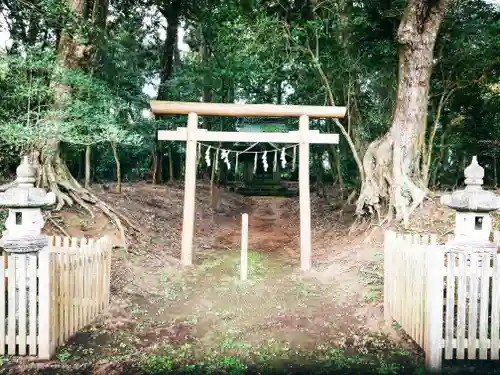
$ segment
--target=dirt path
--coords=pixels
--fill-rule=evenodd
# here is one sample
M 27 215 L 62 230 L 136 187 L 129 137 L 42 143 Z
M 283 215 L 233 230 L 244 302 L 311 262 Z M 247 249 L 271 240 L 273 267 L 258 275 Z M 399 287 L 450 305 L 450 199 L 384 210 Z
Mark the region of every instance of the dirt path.
M 251 210 L 249 214 L 249 232 L 248 241 L 250 250 L 264 254 L 275 259 L 279 259 L 287 264 L 294 265 L 298 265 L 300 256 L 299 247 L 300 242 L 299 231 L 299 217 L 290 218 L 286 216 L 286 209 L 282 207 L 286 202 L 288 198 L 260 197 L 255 197 L 251 199 Z M 232 224 L 222 228 L 220 232 L 215 239 L 215 246 L 221 246 L 222 248 L 239 249 L 241 238 L 241 227 L 238 222 L 233 221 Z

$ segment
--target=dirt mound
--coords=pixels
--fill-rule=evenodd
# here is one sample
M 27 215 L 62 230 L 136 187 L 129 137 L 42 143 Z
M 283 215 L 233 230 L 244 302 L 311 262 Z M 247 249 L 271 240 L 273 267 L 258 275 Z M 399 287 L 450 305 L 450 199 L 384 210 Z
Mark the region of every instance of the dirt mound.
M 124 184 L 122 188 L 122 194 L 111 194 L 112 186 L 105 189 L 101 186 L 93 186 L 93 189 L 99 197 L 116 207 L 133 221 L 142 230 L 137 238 L 129 238 L 131 253 L 154 252 L 161 252 L 174 257 L 178 257 L 182 229 L 184 188 L 182 184 L 162 185 L 153 185 L 145 183 L 136 183 L 132 184 Z M 196 197 L 196 228 L 197 234 L 204 235 L 213 229 L 206 226 L 205 219 L 212 218 L 216 215 L 229 217 L 248 210 L 249 205 L 246 199 L 235 194 L 225 193 L 215 207 L 210 197 L 210 190 L 207 184 L 201 183 L 197 186 Z M 64 221 L 66 230 L 72 235 L 81 235 L 96 236 L 107 234 L 114 229 L 99 216 L 93 220 L 80 214 L 72 212 L 64 212 L 59 215 Z
M 91 188 L 99 197 L 125 214 L 140 228 L 140 233 L 133 237 L 128 237 L 128 253 L 122 253 L 123 242 L 118 230 L 102 215 L 97 213 L 94 218 L 81 211 L 67 210 L 52 214 L 44 233 L 52 235 L 67 235 L 77 237 L 97 238 L 106 235 L 111 237 L 118 249 L 114 261 L 112 290 L 118 294 L 128 285 L 140 286 L 141 290 L 154 286 L 157 281 L 156 274 L 168 270 L 174 271 L 179 267 L 180 249 L 182 231 L 184 188 L 182 184 L 160 185 L 153 185 L 145 183 L 131 183 L 122 185 L 122 194 L 113 194 L 114 187 L 95 185 Z M 216 203 L 211 197 L 209 185 L 202 182 L 197 185 L 196 198 L 195 253 L 212 248 L 213 241 L 220 226 L 232 221 L 242 212 L 248 212 L 250 205 L 248 199 L 232 193 L 219 192 Z
M 273 253 L 277 255 L 288 255 L 292 252 L 297 259 L 299 244 L 299 235 L 296 228 L 288 228 L 273 220 L 252 216 L 249 220 L 249 226 L 248 243 L 249 249 L 255 251 Z M 226 231 L 217 236 L 215 244 L 224 247 L 235 249 L 239 249 L 241 241 L 241 229 L 238 229 Z

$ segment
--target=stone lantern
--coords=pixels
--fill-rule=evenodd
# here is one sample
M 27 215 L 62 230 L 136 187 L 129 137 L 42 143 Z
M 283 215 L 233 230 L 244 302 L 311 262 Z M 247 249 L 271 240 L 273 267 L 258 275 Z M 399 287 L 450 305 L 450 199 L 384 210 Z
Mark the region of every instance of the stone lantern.
M 4 193 L 0 193 L 0 207 L 9 208 L 9 214 L 5 224 L 6 229 L 2 234 L 1 245 L 6 252 L 15 254 L 36 253 L 48 245 L 48 238 L 41 234 L 44 225 L 44 221 L 41 209 L 53 205 L 56 200 L 55 193 L 46 193 L 45 189 L 33 187 L 36 180 L 37 169 L 29 163 L 27 155 L 25 156 L 16 171 L 17 177 L 13 187 L 7 189 Z
M 492 220 L 490 213 L 496 210 L 500 209 L 500 198 L 491 191 L 487 191 L 482 188 L 484 174 L 484 170 L 478 163 L 477 156 L 474 156 L 470 165 L 465 169 L 464 173 L 466 186 L 465 189 L 456 191 L 450 195 L 446 195 L 441 198 L 441 203 L 446 205 L 456 211 L 454 239 L 447 243 L 448 247 L 456 248 L 463 247 L 471 248 L 477 251 L 496 251 L 496 245 L 490 241 L 489 237 L 492 229 Z

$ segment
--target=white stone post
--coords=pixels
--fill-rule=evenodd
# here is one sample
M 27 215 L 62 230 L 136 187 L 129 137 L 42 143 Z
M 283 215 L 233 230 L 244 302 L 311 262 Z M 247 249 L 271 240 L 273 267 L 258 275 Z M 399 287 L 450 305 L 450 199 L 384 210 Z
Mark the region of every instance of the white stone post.
M 244 213 L 242 216 L 241 240 L 241 247 L 240 270 L 240 280 L 247 280 L 248 272 L 248 223 L 249 225 L 248 218 L 248 214 Z

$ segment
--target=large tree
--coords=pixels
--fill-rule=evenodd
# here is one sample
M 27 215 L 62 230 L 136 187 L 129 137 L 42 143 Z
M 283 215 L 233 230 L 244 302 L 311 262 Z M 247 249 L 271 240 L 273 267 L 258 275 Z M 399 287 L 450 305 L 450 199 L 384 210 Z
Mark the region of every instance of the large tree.
M 56 66 L 53 76 L 54 96 L 51 109 L 47 113 L 47 122 L 57 123 L 64 121 L 65 111 L 72 100 L 73 86 L 68 79 L 68 73 L 89 70 L 88 67 L 98 55 L 98 42 L 102 35 L 105 28 L 108 11 L 108 0 L 69 0 L 65 6 L 69 14 L 66 24 L 62 29 L 58 40 L 56 56 Z M 57 209 L 76 203 L 85 208 L 92 215 L 92 211 L 88 204 L 93 204 L 110 217 L 120 229 L 123 235 L 124 231 L 121 222 L 125 221 L 130 228 L 136 228 L 128 219 L 107 205 L 88 189 L 83 187 L 72 175 L 61 153 L 61 138 L 54 136 L 47 139 L 45 143 L 40 144 L 32 151 L 35 159 L 39 158 L 42 183 L 46 185 L 57 195 Z
M 421 180 L 419 145 L 423 140 L 427 121 L 429 89 L 433 63 L 434 48 L 440 25 L 451 0 L 408 0 L 397 33 L 397 39 L 399 46 L 398 89 L 391 127 L 385 135 L 371 143 L 363 159 L 365 176 L 357 206 L 358 214 L 367 211 L 379 213 L 383 203 L 388 203 L 389 207 L 388 218 L 392 218 L 394 210 L 397 219 L 407 222 L 412 211 L 421 204 L 426 194 Z

